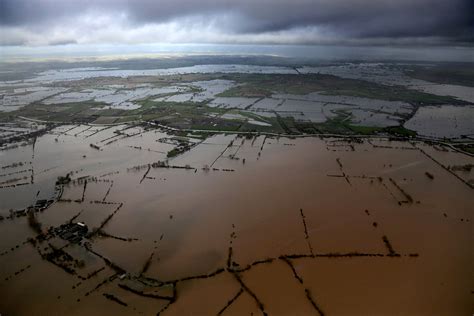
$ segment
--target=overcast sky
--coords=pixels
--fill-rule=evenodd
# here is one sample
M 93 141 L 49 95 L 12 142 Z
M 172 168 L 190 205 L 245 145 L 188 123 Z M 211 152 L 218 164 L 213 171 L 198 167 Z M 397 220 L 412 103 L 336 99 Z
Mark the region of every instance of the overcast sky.
M 105 44 L 188 43 L 241 44 L 309 44 L 406 45 L 472 45 L 474 41 L 474 0 L 0 0 L 0 46 L 26 46 L 76 44 L 90 45 Z

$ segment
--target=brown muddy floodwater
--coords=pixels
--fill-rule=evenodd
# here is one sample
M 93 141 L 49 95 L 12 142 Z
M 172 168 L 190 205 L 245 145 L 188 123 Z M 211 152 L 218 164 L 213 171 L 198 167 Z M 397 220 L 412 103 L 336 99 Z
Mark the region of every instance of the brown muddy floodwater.
M 411 142 L 400 142 L 372 139 L 358 143 L 336 138 L 271 138 L 263 136 L 247 139 L 233 135 L 216 135 L 206 139 L 190 138 L 179 139 L 193 145 L 192 149 L 169 160 L 167 168 L 153 163 L 166 160 L 166 153 L 178 145 L 176 138 L 158 130 L 124 126 L 105 127 L 80 125 L 59 127 L 38 139 L 34 144 L 0 152 L 0 216 L 0 314 L 5 315 L 303 315 L 470 315 L 473 311 L 473 243 L 472 216 L 474 201 L 472 185 L 474 170 L 453 171 L 446 166 L 473 164 L 474 159 L 443 147 Z M 66 223 L 75 226 L 79 222 L 87 225 L 88 233 L 74 241 L 57 227 Z M 42 199 L 51 200 L 52 204 L 40 211 L 30 210 L 31 215 L 22 214 L 22 210 Z M 71 173 L 71 183 L 55 186 L 56 177 Z

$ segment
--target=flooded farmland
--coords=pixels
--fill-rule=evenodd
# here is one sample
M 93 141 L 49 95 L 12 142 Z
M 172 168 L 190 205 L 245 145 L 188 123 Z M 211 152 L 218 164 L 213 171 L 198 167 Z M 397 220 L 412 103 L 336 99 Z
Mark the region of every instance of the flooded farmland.
M 405 123 L 405 127 L 416 131 L 421 135 L 442 138 L 440 137 L 455 138 L 464 135 L 469 135 L 474 134 L 474 106 L 462 107 L 458 107 L 450 105 L 442 105 L 444 106 L 434 107 L 433 106 L 420 108 L 411 119 Z
M 432 82 L 410 77 L 411 65 L 376 63 L 339 63 L 335 65 L 307 66 L 266 66 L 235 64 L 203 65 L 162 69 L 125 69 L 106 67 L 84 67 L 48 70 L 31 74 L 29 78 L 21 80 L 0 81 L 0 117 L 18 116 L 55 122 L 68 123 L 76 121 L 103 124 L 117 123 L 141 120 L 157 120 L 175 128 L 188 128 L 201 129 L 207 125 L 219 130 L 263 131 L 282 132 L 289 134 L 311 132 L 356 134 L 377 131 L 381 133 L 394 133 L 390 128 L 409 129 L 405 133 L 435 138 L 456 138 L 471 137 L 474 133 L 472 121 L 473 87 Z M 235 115 L 247 118 L 236 124 Z M 433 124 L 441 128 L 432 129 Z
M 1 138 L 11 140 L 0 151 L 0 311 L 8 315 L 98 315 L 106 313 L 118 315 L 246 315 L 250 314 L 287 315 L 454 315 L 468 314 L 472 309 L 472 215 L 474 175 L 474 158 L 442 143 L 429 143 L 416 139 L 405 141 L 384 137 L 286 137 L 262 133 L 178 132 L 150 123 L 101 125 L 97 124 L 49 124 L 27 120 L 1 125 Z M 270 98 L 252 105 L 286 108 L 286 104 Z M 299 112 L 312 100 L 298 100 Z M 225 113 L 230 120 L 244 119 L 237 114 Z M 34 132 L 35 138 L 20 137 Z M 408 106 L 400 104 L 400 112 Z
M 3 74 L 0 83 L 0 309 L 2 315 L 362 315 L 462 315 L 472 312 L 472 214 L 474 179 L 474 107 L 471 81 L 453 72 L 460 65 L 339 62 L 327 64 L 288 60 L 272 64 L 236 64 L 225 58 L 219 64 L 195 63 L 178 59 L 159 61 L 170 68 L 161 68 L 152 61 L 73 63 L 55 67 L 40 62 L 17 77 Z M 432 75 L 445 70 L 446 76 Z

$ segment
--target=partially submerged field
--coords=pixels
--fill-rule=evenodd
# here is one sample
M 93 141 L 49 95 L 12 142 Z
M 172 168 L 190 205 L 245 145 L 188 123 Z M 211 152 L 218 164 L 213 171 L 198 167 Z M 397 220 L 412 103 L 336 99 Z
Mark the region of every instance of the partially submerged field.
M 462 315 L 472 312 L 472 252 L 473 158 L 453 150 L 449 145 L 416 141 L 391 141 L 387 138 L 291 138 L 252 134 L 192 133 L 169 131 L 152 124 L 95 125 L 79 124 L 53 126 L 26 122 L 3 127 L 3 137 L 16 140 L 1 151 L 0 187 L 0 311 L 8 315 L 54 314 L 87 315 L 103 314 L 220 315 L 266 314 L 271 315 Z M 34 141 L 23 135 L 35 132 Z
M 267 66 L 236 64 L 209 64 L 177 68 L 155 69 L 142 69 L 143 64 L 130 62 L 139 69 L 96 67 L 56 69 L 33 73 L 29 79 L 0 81 L 0 121 L 8 122 L 21 117 L 56 123 L 74 123 L 115 124 L 129 122 L 154 122 L 176 129 L 245 132 L 268 132 L 291 135 L 312 134 L 419 136 L 434 138 L 459 138 L 472 137 L 474 131 L 471 123 L 474 110 L 474 87 L 424 81 L 417 77 L 435 78 L 439 72 L 408 64 L 362 64 L 342 63 L 320 66 Z M 461 72 L 458 78 L 452 74 L 458 70 L 449 68 L 445 71 L 455 82 L 464 84 L 466 75 Z

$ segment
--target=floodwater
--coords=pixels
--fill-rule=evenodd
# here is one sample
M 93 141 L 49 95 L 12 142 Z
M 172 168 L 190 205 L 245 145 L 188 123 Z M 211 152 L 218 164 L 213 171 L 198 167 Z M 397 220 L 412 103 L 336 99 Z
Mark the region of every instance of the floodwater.
M 103 102 L 109 105 L 109 108 L 131 110 L 140 108 L 141 106 L 132 102 L 152 96 L 183 92 L 187 91 L 186 87 L 170 86 L 168 87 L 155 88 L 149 87 L 137 87 L 134 89 L 125 89 L 121 88 L 117 89 L 86 89 L 79 92 L 69 92 L 58 94 L 43 101 L 44 104 L 58 104 L 89 101 Z
M 422 82 L 413 81 L 412 85 L 408 86 L 412 89 L 423 91 L 427 93 L 438 95 L 445 95 L 457 97 L 458 99 L 466 101 L 474 104 L 474 87 L 470 87 L 457 85 L 443 84 L 436 84 L 424 81 L 418 80 Z
M 231 108 L 245 109 L 245 108 L 249 107 L 253 104 L 259 99 L 255 98 L 235 97 L 234 97 L 218 97 L 209 103 L 210 107 Z
M 120 77 L 143 76 L 157 76 L 200 73 L 248 73 L 271 74 L 297 74 L 297 71 L 292 68 L 287 67 L 267 66 L 231 64 L 221 65 L 211 65 L 199 65 L 188 67 L 161 69 L 131 70 L 109 69 L 90 69 L 78 68 L 68 69 L 50 70 L 39 73 L 37 77 L 20 81 L 14 81 L 0 82 L 0 85 L 6 84 L 27 83 L 51 83 L 57 81 L 79 80 L 88 78 L 103 77 Z
M 311 93 L 304 95 L 282 94 L 275 94 L 270 98 L 226 97 L 218 97 L 219 94 L 237 85 L 234 81 L 226 80 L 209 80 L 207 81 L 198 81 L 180 85 L 159 87 L 136 85 L 126 88 L 122 86 L 112 85 L 105 86 L 101 89 L 86 89 L 75 91 L 53 90 L 54 95 L 46 95 L 41 102 L 45 104 L 64 104 L 88 101 L 102 102 L 108 105 L 101 108 L 94 108 L 97 110 L 114 108 L 113 109 L 133 110 L 142 107 L 136 102 L 151 97 L 157 102 L 207 102 L 208 107 L 215 107 L 227 109 L 238 109 L 248 111 L 261 116 L 274 116 L 278 114 L 284 117 L 292 117 L 297 120 L 321 123 L 338 115 L 336 111 L 342 110 L 352 115 L 351 122 L 356 125 L 385 126 L 399 125 L 404 115 L 409 114 L 413 111 L 412 106 L 406 103 L 345 96 L 327 95 L 316 93 Z M 10 105 L 1 107 L 9 112 L 30 103 L 25 100 L 26 96 L 33 101 L 38 101 L 38 97 L 33 96 L 38 93 L 48 93 L 47 88 L 41 87 L 34 88 L 21 88 L 15 89 L 15 95 L 8 95 L 6 100 L 10 100 Z M 199 89 L 191 94 L 190 88 Z M 36 88 L 40 91 L 33 92 Z
M 14 89 L 13 94 L 9 94 L 3 95 L 0 101 L 0 105 L 5 111 L 9 111 L 9 107 L 13 107 L 15 111 L 19 105 L 25 105 L 45 99 L 61 92 L 66 91 L 66 88 L 56 87 L 43 87 L 40 86 L 23 89 Z
M 220 117 L 224 119 L 229 119 L 234 120 L 245 121 L 250 124 L 254 125 L 263 126 L 270 126 L 272 125 L 268 123 L 263 121 L 252 119 L 248 117 L 244 116 L 240 114 L 227 113 L 220 116 Z
M 5 89 L 17 88 L 24 89 L 25 85 L 29 89 L 46 89 L 38 86 L 57 82 L 77 80 L 100 77 L 120 77 L 125 78 L 137 76 L 162 76 L 183 74 L 228 73 L 277 74 L 309 74 L 314 73 L 334 75 L 344 78 L 363 80 L 388 85 L 402 85 L 411 89 L 443 96 L 448 95 L 469 102 L 474 102 L 474 88 L 466 86 L 439 84 L 412 78 L 405 74 L 402 67 L 396 64 L 376 63 L 340 63 L 333 65 L 313 67 L 303 66 L 298 68 L 270 66 L 246 65 L 234 65 L 230 64 L 220 65 L 199 65 L 188 67 L 161 69 L 128 70 L 105 68 L 80 68 L 51 70 L 39 73 L 34 78 L 16 81 L 0 81 L 0 88 Z M 7 92 L 0 105 L 13 105 L 24 104 L 33 100 L 40 100 L 50 95 L 37 98 L 38 93 L 19 97 L 18 91 L 11 95 Z M 54 95 L 60 91 L 49 94 Z
M 444 105 L 442 106 L 433 106 L 421 107 L 410 120 L 407 121 L 404 126 L 409 129 L 414 130 L 420 135 L 439 138 L 447 137 L 448 138 L 458 138 L 463 135 L 474 135 L 474 106 L 460 106 Z
M 405 115 L 409 114 L 413 111 L 413 107 L 409 104 L 402 102 L 378 100 L 356 97 L 332 95 L 326 95 L 318 93 L 310 93 L 305 95 L 283 94 L 273 94 L 271 98 L 264 98 L 253 103 L 249 100 L 250 105 L 247 109 L 261 116 L 274 116 L 276 113 L 284 117 L 291 117 L 301 121 L 310 121 L 316 123 L 321 123 L 337 116 L 339 111 L 343 111 L 350 114 L 349 121 L 355 125 L 384 127 L 399 125 Z
M 188 168 L 149 168 L 147 164 L 166 159 L 166 153 L 175 147 L 176 138 L 161 131 L 142 127 L 70 125 L 57 128 L 38 139 L 33 150 L 32 145 L 1 151 L 2 182 L 16 177 L 8 174 L 33 167 L 35 182 L 18 187 L 0 189 L 0 215 L 7 217 L 10 208 L 19 209 L 34 203 L 37 198 L 54 197 L 54 180 L 70 171 L 74 181 L 64 187 L 62 199 L 36 215 L 44 230 L 69 221 L 82 221 L 92 230 L 113 214 L 102 230 L 109 235 L 90 237 L 88 251 L 84 246 L 68 243 L 57 236 L 36 245 L 24 242 L 35 235 L 26 217 L 0 220 L 0 312 L 17 315 L 46 314 L 90 315 L 110 314 L 121 315 L 139 314 L 155 315 L 170 302 L 166 299 L 140 295 L 124 288 L 133 288 L 143 293 L 167 296 L 175 289 L 177 297 L 161 315 L 213 315 L 225 308 L 223 315 L 258 314 L 263 310 L 270 315 L 434 315 L 462 315 L 472 312 L 472 207 L 474 200 L 471 187 L 441 166 L 474 162 L 474 158 L 442 148 L 450 153 L 439 155 L 424 144 L 371 139 L 358 143 L 336 138 L 271 138 L 264 136 L 247 139 L 233 135 L 217 135 L 201 140 L 188 140 L 196 145 L 186 152 L 168 160 L 169 166 L 184 166 Z M 37 254 L 49 245 L 61 248 L 74 258 L 83 262 L 72 276 Z M 119 274 L 98 254 L 127 272 Z M 211 275 L 203 278 L 182 279 L 199 275 Z M 17 161 L 25 161 L 22 166 L 10 166 Z M 103 295 L 112 295 L 126 306 Z M 463 178 L 474 179 L 473 171 Z
M 160 76 L 197 73 L 244 73 L 277 74 L 319 73 L 335 75 L 344 78 L 358 79 L 388 85 L 402 85 L 415 90 L 441 95 L 448 95 L 470 102 L 474 102 L 474 88 L 454 85 L 443 85 L 410 78 L 399 65 L 379 63 L 339 63 L 333 65 L 314 67 L 302 67 L 295 69 L 288 67 L 277 67 L 250 65 L 201 65 L 190 67 L 163 69 L 127 70 L 104 68 L 84 68 L 51 70 L 39 73 L 34 78 L 20 81 L 0 82 L 0 111 L 5 112 L 15 111 L 28 104 L 41 103 L 48 105 L 92 101 L 106 103 L 104 107 L 92 108 L 96 110 L 107 110 L 111 109 L 132 110 L 138 109 L 142 106 L 138 101 L 150 98 L 155 101 L 205 103 L 210 107 L 247 111 L 262 117 L 274 117 L 278 115 L 285 117 L 292 117 L 298 121 L 310 121 L 316 123 L 322 123 L 343 113 L 348 115 L 348 120 L 352 125 L 381 127 L 398 126 L 405 121 L 405 127 L 418 131 L 420 135 L 436 137 L 457 137 L 472 133 L 472 106 L 460 107 L 445 105 L 438 107 L 421 107 L 410 120 L 406 121 L 416 111 L 413 106 L 403 102 L 379 100 L 356 97 L 324 94 L 315 92 L 304 95 L 275 93 L 267 98 L 221 97 L 218 95 L 239 84 L 233 80 L 217 80 L 199 81 L 167 86 L 155 86 L 148 84 L 105 85 L 100 88 L 72 86 L 66 82 L 88 78 L 109 77 Z M 253 124 L 261 124 L 257 118 Z M 56 87 L 47 84 L 64 85 Z
M 316 73 L 333 75 L 345 78 L 363 80 L 386 85 L 401 85 L 411 89 L 442 96 L 452 96 L 468 102 L 474 102 L 474 87 L 455 85 L 439 84 L 412 78 L 405 74 L 402 68 L 393 67 L 394 65 L 382 63 L 341 63 L 336 65 L 315 67 L 303 67 L 298 69 L 300 73 L 308 74 L 309 73 Z

